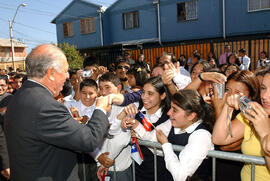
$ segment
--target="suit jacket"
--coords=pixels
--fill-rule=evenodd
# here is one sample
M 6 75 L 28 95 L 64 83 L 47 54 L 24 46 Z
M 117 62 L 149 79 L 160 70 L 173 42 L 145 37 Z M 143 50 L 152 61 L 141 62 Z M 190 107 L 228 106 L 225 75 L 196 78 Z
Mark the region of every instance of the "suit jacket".
M 5 135 L 1 124 L 0 127 L 0 170 L 4 170 L 8 168 L 9 168 L 8 152 L 7 151 L 6 140 Z
M 23 86 L 18 90 L 8 106 L 6 114 L 6 130 L 7 144 L 9 153 L 11 173 L 11 180 L 16 181 L 30 181 L 34 180 L 45 181 L 63 181 L 67 179 L 75 165 L 77 161 L 75 151 L 82 152 L 92 152 L 95 148 L 101 144 L 109 126 L 108 117 L 100 110 L 95 110 L 91 119 L 86 125 L 80 124 L 74 120 L 65 106 L 55 100 L 50 92 L 46 88 L 39 84 L 29 80 L 24 82 Z

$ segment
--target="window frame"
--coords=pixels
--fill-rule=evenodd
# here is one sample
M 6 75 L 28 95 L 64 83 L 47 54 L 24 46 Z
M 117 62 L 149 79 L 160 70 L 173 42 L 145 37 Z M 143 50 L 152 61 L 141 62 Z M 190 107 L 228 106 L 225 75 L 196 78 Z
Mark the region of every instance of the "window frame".
M 139 12 L 137 9 L 136 11 L 126 12 L 122 13 L 122 18 L 123 30 L 127 30 L 139 28 L 140 26 L 139 16 Z M 133 22 L 131 27 L 129 28 L 127 28 L 127 24 L 126 22 L 127 16 L 128 14 L 132 14 L 133 18 Z M 137 27 L 136 25 L 135 27 L 136 23 L 134 23 L 134 15 L 136 15 L 137 19 L 136 18 L 137 23 Z
M 250 5 L 249 7 L 250 3 L 250 0 L 247 0 L 247 10 L 249 13 L 254 12 L 265 11 L 270 10 L 270 6 L 269 8 L 265 8 L 261 9 L 263 8 L 259 9 L 251 10 L 249 9 Z M 257 0 L 261 2 L 263 0 Z
M 186 1 L 177 3 L 176 5 L 177 17 L 176 16 L 177 20 L 177 23 L 185 22 L 194 21 L 198 20 L 198 0 L 188 0 Z M 192 2 L 192 1 L 196 2 L 196 7 L 195 5 L 196 10 L 195 8 L 196 17 L 192 19 L 187 19 L 187 15 L 186 10 L 185 8 L 185 20 L 180 20 L 179 16 L 178 18 L 179 13 L 178 12 L 179 8 L 178 8 L 180 4 L 184 4 L 185 7 L 187 2 L 188 3 Z
M 63 33 L 63 37 L 66 38 L 74 36 L 73 22 L 66 22 L 62 24 Z M 65 35 L 65 32 L 64 28 L 65 30 L 64 26 L 66 25 L 67 31 L 67 35 Z M 71 28 L 68 27 L 71 26 Z
M 82 35 L 96 33 L 96 25 L 95 18 L 93 15 L 92 17 L 88 17 L 80 19 L 80 34 Z M 89 22 L 89 26 L 87 29 L 87 20 Z M 84 30 L 83 32 L 82 25 L 84 29 Z

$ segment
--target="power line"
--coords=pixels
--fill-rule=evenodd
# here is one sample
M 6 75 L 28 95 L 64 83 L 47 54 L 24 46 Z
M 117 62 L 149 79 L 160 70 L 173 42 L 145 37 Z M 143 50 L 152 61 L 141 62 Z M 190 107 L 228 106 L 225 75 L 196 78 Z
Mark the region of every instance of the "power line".
M 39 40 L 35 39 L 32 37 L 23 33 L 16 30 L 13 30 L 13 32 L 17 32 L 15 33 L 22 35 L 23 37 L 27 37 L 32 39 L 31 40 L 27 39 L 30 41 L 42 42 L 42 43 L 46 42 L 50 42 L 51 41 L 43 40 Z M 23 39 L 27 40 L 24 38 L 23 38 Z
M 52 32 L 40 29 L 32 26 L 21 23 L 14 21 L 14 23 L 15 23 L 22 26 L 32 29 L 44 32 L 51 34 L 55 34 L 56 33 Z

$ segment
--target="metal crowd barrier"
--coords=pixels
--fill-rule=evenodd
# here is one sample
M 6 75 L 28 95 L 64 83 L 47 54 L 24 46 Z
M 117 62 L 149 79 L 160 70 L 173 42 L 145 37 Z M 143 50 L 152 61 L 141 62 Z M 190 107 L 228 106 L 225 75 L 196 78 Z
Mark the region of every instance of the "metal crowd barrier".
M 212 181 L 215 181 L 216 179 L 216 173 L 215 175 L 216 169 L 216 158 L 241 162 L 250 163 L 251 165 L 251 181 L 254 181 L 255 179 L 255 164 L 260 165 L 265 165 L 265 159 L 262 157 L 245 155 L 243 154 L 228 152 L 220 151 L 212 150 L 214 151 L 209 151 L 208 156 L 213 158 L 212 165 Z M 157 181 L 157 155 L 156 153 L 157 149 L 162 150 L 161 144 L 160 143 L 147 141 L 138 140 L 139 144 L 142 145 L 146 146 L 151 147 L 154 149 L 154 169 L 155 181 Z M 184 146 L 174 145 L 173 146 L 173 150 L 176 151 L 182 151 L 184 148 Z M 133 181 L 135 181 L 135 165 L 133 160 Z

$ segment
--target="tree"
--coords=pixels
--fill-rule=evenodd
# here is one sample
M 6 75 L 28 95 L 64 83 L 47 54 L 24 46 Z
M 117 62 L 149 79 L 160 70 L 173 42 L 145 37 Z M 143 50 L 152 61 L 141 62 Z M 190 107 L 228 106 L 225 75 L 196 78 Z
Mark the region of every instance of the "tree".
M 62 49 L 67 58 L 67 59 L 69 66 L 70 69 L 81 69 L 83 64 L 83 58 L 76 49 L 77 48 L 73 45 L 71 46 L 70 47 L 68 43 L 61 43 L 63 44 L 59 44 L 58 47 Z

